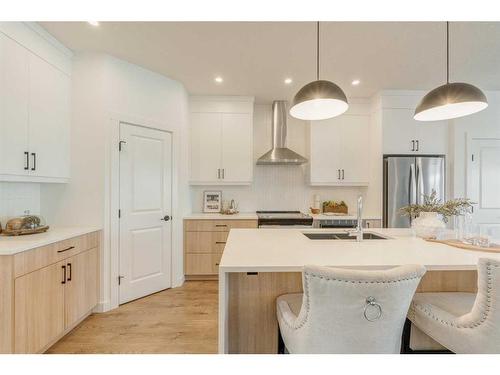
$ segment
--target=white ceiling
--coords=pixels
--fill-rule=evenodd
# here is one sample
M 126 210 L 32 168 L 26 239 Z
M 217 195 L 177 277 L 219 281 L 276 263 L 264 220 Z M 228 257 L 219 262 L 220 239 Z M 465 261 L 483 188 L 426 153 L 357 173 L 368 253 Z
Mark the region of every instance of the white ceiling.
M 252 95 L 261 104 L 277 99 L 290 99 L 301 86 L 315 78 L 316 30 L 314 22 L 103 22 L 96 28 L 84 22 L 40 22 L 42 26 L 64 44 L 75 51 L 102 51 L 160 73 L 182 82 L 191 94 L 210 95 Z M 340 85 L 349 97 L 367 97 L 382 89 L 429 89 L 444 82 L 445 76 L 445 22 L 322 22 L 321 27 L 321 78 L 331 80 Z M 461 22 L 450 24 L 451 64 L 451 81 L 466 81 L 486 90 L 500 89 L 500 23 Z M 221 84 L 215 84 L 214 77 L 220 75 L 225 81 Z M 283 81 L 287 76 L 293 79 L 292 85 L 285 85 Z M 361 84 L 355 87 L 350 84 L 353 79 L 361 79 Z

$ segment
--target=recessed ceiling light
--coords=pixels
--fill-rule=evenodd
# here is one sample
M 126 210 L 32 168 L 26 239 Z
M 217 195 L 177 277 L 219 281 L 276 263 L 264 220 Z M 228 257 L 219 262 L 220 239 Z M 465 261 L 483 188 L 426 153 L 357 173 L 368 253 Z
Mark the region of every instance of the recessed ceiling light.
M 286 78 L 284 81 L 285 84 L 291 84 L 292 83 L 292 79 L 290 78 Z
M 360 84 L 360 80 L 358 79 L 354 79 L 356 80 L 353 80 L 351 84 L 355 86 L 359 85 Z
M 93 26 L 99 26 L 99 22 L 97 21 L 88 21 L 89 24 Z
M 218 77 L 214 77 L 216 78 L 214 79 L 216 83 L 221 83 L 223 82 L 223 78 L 219 76 L 216 76 Z

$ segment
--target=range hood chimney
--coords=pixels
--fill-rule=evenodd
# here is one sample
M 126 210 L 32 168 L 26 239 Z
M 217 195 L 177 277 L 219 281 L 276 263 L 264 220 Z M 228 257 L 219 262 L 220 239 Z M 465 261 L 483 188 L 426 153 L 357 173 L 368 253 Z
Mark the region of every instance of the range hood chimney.
M 307 162 L 308 160 L 295 152 L 286 147 L 287 123 L 287 111 L 286 106 L 287 102 L 282 100 L 278 101 L 274 101 L 272 105 L 272 149 L 260 157 L 257 161 L 256 165 L 299 165 Z

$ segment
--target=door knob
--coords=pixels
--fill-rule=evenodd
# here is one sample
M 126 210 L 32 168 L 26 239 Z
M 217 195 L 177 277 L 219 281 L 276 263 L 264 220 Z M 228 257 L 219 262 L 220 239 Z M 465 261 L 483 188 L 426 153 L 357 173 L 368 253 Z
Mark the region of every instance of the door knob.
M 168 221 L 172 218 L 170 216 L 166 215 L 160 220 L 167 221 Z

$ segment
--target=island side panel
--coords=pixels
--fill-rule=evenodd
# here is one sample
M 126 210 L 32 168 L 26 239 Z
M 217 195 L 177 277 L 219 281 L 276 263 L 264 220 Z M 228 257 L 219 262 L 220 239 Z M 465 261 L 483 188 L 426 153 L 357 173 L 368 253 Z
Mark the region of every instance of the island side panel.
M 0 353 L 4 354 L 13 353 L 14 340 L 13 336 L 14 306 L 14 273 L 13 256 L 8 255 L 0 256 Z
M 228 308 L 228 331 L 225 336 L 228 340 L 226 349 L 230 353 L 269 354 L 276 354 L 278 350 L 278 324 L 276 316 L 276 298 L 282 294 L 302 292 L 302 274 L 297 272 L 260 272 L 258 273 L 228 273 L 226 289 L 229 300 L 225 302 Z M 419 292 L 477 292 L 477 271 L 428 271 L 424 276 L 417 290 Z
M 277 353 L 278 347 L 278 325 L 276 317 L 276 298 L 282 294 L 302 292 L 302 274 L 298 272 L 290 272 L 276 273 L 260 272 L 258 273 L 230 273 L 228 278 L 229 288 L 229 331 L 227 336 L 229 341 L 229 353 Z

